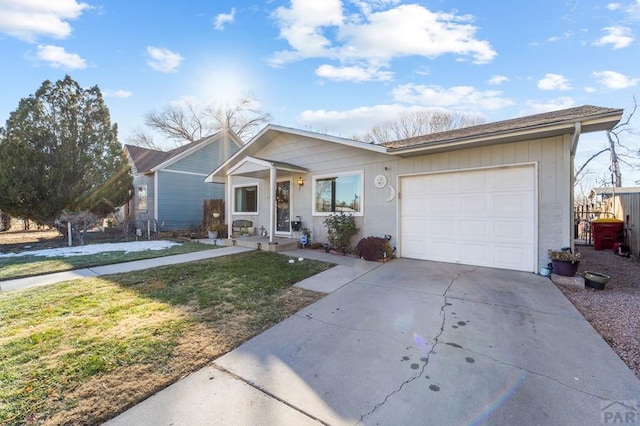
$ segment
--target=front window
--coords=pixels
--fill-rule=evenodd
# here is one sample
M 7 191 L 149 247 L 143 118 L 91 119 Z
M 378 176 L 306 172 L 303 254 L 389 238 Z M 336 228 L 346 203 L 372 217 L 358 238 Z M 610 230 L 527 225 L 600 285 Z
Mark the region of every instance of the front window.
M 142 185 L 137 188 L 137 201 L 136 210 L 139 211 L 147 211 L 147 185 Z
M 339 212 L 349 213 L 358 215 L 362 213 L 362 173 L 346 173 L 337 175 L 317 177 L 314 178 L 314 213 L 319 215 Z
M 258 210 L 258 189 L 257 185 L 251 185 L 249 186 L 242 186 L 234 188 L 234 213 L 250 213 L 257 214 Z

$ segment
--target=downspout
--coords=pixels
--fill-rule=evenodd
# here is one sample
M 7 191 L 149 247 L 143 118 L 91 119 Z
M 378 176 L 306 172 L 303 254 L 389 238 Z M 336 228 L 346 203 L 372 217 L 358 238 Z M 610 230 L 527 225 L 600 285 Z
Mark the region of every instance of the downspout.
M 232 224 L 232 204 L 234 200 L 232 200 L 232 191 L 231 187 L 232 179 L 231 174 L 227 174 L 226 179 L 225 190 L 226 194 L 225 203 L 225 218 L 227 221 L 227 231 L 228 239 L 232 239 L 233 235 Z
M 270 207 L 269 212 L 269 245 L 272 245 L 274 242 L 274 227 L 276 212 L 276 187 L 277 171 L 273 164 L 270 168 L 270 192 L 269 203 Z
M 154 173 L 154 211 L 153 215 L 154 221 L 154 232 L 155 230 L 155 224 L 159 217 L 158 214 L 159 198 L 159 194 L 158 181 L 159 183 L 158 175 L 160 171 L 159 170 Z
M 574 132 L 571 139 L 570 160 L 570 245 L 572 252 L 575 252 L 575 237 L 576 239 L 575 230 L 575 198 L 574 200 L 575 192 L 574 190 L 575 186 L 575 157 L 581 132 L 581 122 L 576 122 L 574 126 Z

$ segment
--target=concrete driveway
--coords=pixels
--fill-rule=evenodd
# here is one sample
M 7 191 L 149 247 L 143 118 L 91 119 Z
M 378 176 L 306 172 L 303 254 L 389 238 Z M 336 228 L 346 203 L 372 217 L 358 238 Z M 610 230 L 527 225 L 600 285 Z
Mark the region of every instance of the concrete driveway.
M 195 373 L 114 419 L 111 424 L 237 424 L 294 425 L 309 424 L 356 425 L 488 424 L 495 425 L 531 424 L 598 425 L 608 416 L 633 409 L 640 398 L 640 382 L 550 280 L 532 274 L 459 265 L 398 259 L 369 271 L 214 362 L 212 366 Z

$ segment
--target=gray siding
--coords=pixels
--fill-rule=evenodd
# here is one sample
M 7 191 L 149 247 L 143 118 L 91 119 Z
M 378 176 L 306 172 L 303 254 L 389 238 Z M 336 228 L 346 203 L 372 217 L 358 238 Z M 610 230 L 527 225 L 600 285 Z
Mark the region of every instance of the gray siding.
M 208 174 L 221 164 L 225 160 L 238 150 L 237 146 L 230 142 L 226 143 L 222 141 L 216 141 L 202 148 L 190 155 L 166 167 L 166 170 L 181 171 L 195 173 Z
M 158 178 L 158 187 L 156 192 L 158 212 L 155 216 L 159 223 L 164 222 L 164 230 L 187 230 L 194 229 L 202 225 L 203 204 L 206 199 L 225 199 L 224 184 L 210 184 L 204 182 L 205 177 L 223 161 L 239 149 L 235 144 L 224 138 L 207 145 L 157 172 Z
M 197 228 L 202 225 L 203 209 L 203 202 L 207 199 L 224 199 L 224 184 L 204 184 L 204 175 L 199 175 L 162 171 L 158 171 L 158 211 L 157 218 L 160 223 L 165 222 L 164 230 L 185 230 Z

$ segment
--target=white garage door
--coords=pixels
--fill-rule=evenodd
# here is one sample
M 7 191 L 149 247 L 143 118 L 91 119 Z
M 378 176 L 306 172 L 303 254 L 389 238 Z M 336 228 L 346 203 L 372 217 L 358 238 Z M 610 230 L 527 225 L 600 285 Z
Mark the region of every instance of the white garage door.
M 400 223 L 400 253 L 402 257 L 430 260 L 535 272 L 536 241 L 535 237 L 536 215 L 536 199 L 535 170 L 533 166 L 512 167 L 483 169 L 461 172 L 402 177 L 400 183 L 401 190 Z

